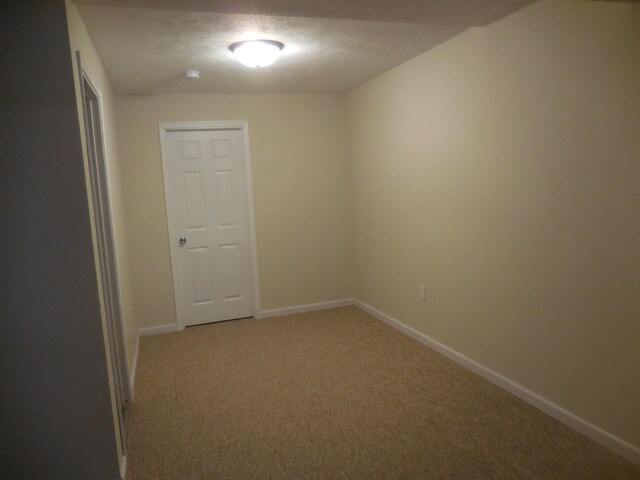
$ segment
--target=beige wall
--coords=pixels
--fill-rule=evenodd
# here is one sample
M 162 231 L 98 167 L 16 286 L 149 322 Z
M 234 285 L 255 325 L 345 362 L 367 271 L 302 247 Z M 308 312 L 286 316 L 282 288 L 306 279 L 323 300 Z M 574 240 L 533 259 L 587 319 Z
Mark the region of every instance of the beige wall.
M 640 132 L 640 5 L 548 0 L 537 3 L 486 28 L 474 28 L 352 91 L 348 97 L 348 121 L 354 202 L 355 296 L 640 448 Z M 427 284 L 428 303 L 419 302 L 418 284 Z
M 131 374 L 136 349 L 138 326 L 135 319 L 133 286 L 131 274 L 131 260 L 129 254 L 129 246 L 123 199 L 123 174 L 120 161 L 114 104 L 114 95 L 106 73 L 76 7 L 67 0 L 66 4 L 70 41 L 75 71 L 77 72 L 75 51 L 80 51 L 83 67 L 95 88 L 99 91 L 105 139 L 105 150 L 109 184 L 113 226 L 117 259 L 118 275 L 121 291 L 121 297 L 125 338 L 129 368 Z M 80 131 L 84 143 L 84 128 Z M 79 115 L 83 118 L 80 106 Z
M 130 219 L 132 266 L 137 296 L 136 311 L 142 327 L 176 323 L 172 284 L 158 127 L 159 121 L 248 120 L 249 127 L 262 310 L 350 297 L 350 271 L 348 190 L 344 97 L 328 95 L 176 95 L 116 96 L 117 117 L 123 164 L 127 213 Z

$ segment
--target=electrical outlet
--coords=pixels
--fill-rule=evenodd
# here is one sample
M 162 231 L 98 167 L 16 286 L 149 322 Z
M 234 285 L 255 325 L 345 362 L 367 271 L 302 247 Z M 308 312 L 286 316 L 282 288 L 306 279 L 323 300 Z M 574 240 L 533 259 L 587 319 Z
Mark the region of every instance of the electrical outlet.
M 419 292 L 421 301 L 426 302 L 427 298 L 426 287 L 425 285 L 420 285 L 419 288 Z

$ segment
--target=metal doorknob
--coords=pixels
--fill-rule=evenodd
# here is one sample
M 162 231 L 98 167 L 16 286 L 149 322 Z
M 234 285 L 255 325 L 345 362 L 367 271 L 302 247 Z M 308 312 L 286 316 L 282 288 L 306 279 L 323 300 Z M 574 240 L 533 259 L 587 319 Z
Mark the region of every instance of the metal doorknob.
M 179 238 L 179 244 L 181 247 L 185 245 L 187 242 L 187 238 L 183 236 Z

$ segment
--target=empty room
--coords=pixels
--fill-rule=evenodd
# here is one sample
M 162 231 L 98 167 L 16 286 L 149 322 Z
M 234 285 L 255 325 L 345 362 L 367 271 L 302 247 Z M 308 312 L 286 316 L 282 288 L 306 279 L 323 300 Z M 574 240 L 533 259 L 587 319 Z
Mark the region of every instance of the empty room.
M 378 479 L 521 479 L 640 480 L 640 3 L 636 1 L 546 0 L 54 0 L 14 3 L 3 15 L 3 203 L 2 327 L 0 357 L 3 384 L 0 477 L 13 480 Z

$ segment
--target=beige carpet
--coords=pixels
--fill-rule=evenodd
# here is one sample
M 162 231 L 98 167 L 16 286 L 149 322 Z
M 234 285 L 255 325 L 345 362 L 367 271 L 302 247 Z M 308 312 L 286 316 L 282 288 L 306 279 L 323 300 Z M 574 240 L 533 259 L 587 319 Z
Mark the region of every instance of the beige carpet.
M 128 424 L 128 480 L 199 479 L 483 479 L 640 479 L 640 468 L 604 448 L 356 308 L 351 307 L 263 320 L 250 319 L 189 328 L 182 332 L 142 338 L 135 393 Z

